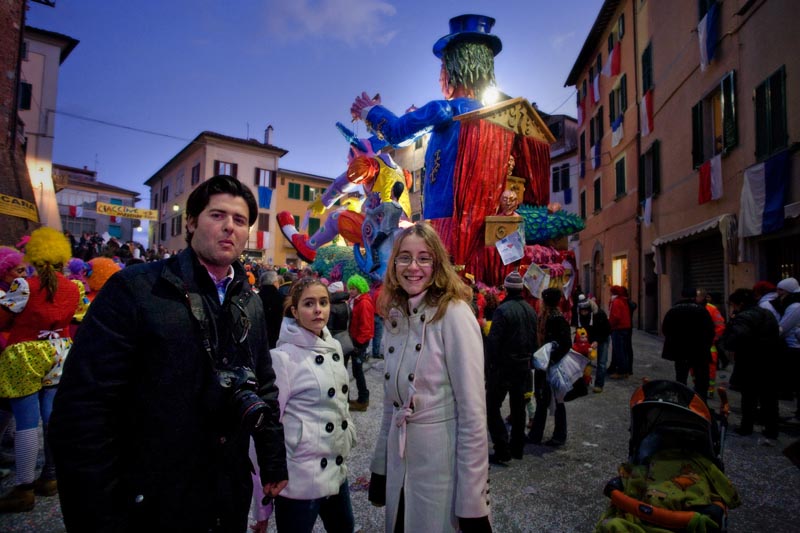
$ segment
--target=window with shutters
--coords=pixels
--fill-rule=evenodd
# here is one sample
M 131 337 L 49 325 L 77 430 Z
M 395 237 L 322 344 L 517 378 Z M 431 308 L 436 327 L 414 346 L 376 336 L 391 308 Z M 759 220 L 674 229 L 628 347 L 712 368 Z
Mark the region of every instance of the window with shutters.
M 166 204 L 167 201 L 168 203 L 169 197 L 169 187 L 168 185 L 163 187 L 161 195 L 162 204 Z
M 303 200 L 311 202 L 311 201 L 315 201 L 322 191 L 322 189 L 314 187 L 307 185 L 303 185 Z
M 200 163 L 197 163 L 192 167 L 191 172 L 191 185 L 194 186 L 198 184 L 200 180 Z
M 265 169 L 259 168 L 255 168 L 254 177 L 254 186 L 269 187 L 269 171 Z
M 560 192 L 561 190 L 560 167 L 556 166 L 551 168 L 552 186 L 552 192 Z
M 642 68 L 642 92 L 645 93 L 654 86 L 653 78 L 652 45 L 653 43 L 649 43 L 642 54 L 641 60 Z
M 257 231 L 269 231 L 269 213 L 259 213 L 257 223 Z
M 160 231 L 160 241 L 163 242 L 167 240 L 167 226 L 166 222 L 165 222 L 161 224 Z
M 586 220 L 587 216 L 586 207 L 586 191 L 582 190 L 580 194 L 580 217 L 584 220 Z
M 20 82 L 19 87 L 19 91 L 18 106 L 20 110 L 30 110 L 32 101 L 32 84 L 24 82 Z
M 229 175 L 233 177 L 237 177 L 238 164 L 218 160 L 214 160 L 214 175 Z
M 176 236 L 182 234 L 182 214 L 179 214 L 171 219 L 171 236 Z
M 641 203 L 648 198 L 655 198 L 660 192 L 660 141 L 655 140 L 647 151 L 641 156 L 640 161 L 638 192 L 638 198 Z
M 585 143 L 586 139 L 585 132 L 581 132 L 580 139 L 579 147 L 580 153 L 580 176 L 582 179 L 585 175 L 586 148 L 586 144 Z
M 760 160 L 770 156 L 786 147 L 788 142 L 787 128 L 786 83 L 786 77 L 785 66 L 781 66 L 776 72 L 755 88 L 756 153 L 756 158 Z
M 601 73 L 602 71 L 602 54 L 598 53 L 596 61 L 596 72 Z
M 617 34 L 618 40 L 620 40 L 621 41 L 625 33 L 624 14 L 621 14 L 618 20 L 617 27 Z
M 301 188 L 300 184 L 291 182 L 288 185 L 288 199 L 295 199 L 299 200 L 301 197 Z
M 609 93 L 609 111 L 610 123 L 613 123 L 620 116 L 624 116 L 624 114 L 627 109 L 627 84 L 626 75 L 622 74 L 619 81 Z
M 615 198 L 618 199 L 626 195 L 626 173 L 625 156 L 615 163 Z
M 312 236 L 319 230 L 320 226 L 320 219 L 318 218 L 311 217 L 310 219 L 309 217 L 308 230 L 308 235 L 312 235 Z
M 692 108 L 692 160 L 694 169 L 719 153 L 726 154 L 738 144 L 738 131 L 736 123 L 735 80 L 735 71 L 730 71 L 722 79 L 717 87 L 708 95 Z
M 594 206 L 593 208 L 595 213 L 599 212 L 602 208 L 601 185 L 601 178 L 599 177 L 594 180 Z
M 562 191 L 566 190 L 570 188 L 570 167 L 568 163 L 566 163 L 561 165 L 560 169 L 561 187 Z
M 159 203 L 159 196 L 158 192 L 155 192 L 152 199 L 151 204 L 151 209 L 158 209 Z M 62 203 L 64 202 L 59 202 Z

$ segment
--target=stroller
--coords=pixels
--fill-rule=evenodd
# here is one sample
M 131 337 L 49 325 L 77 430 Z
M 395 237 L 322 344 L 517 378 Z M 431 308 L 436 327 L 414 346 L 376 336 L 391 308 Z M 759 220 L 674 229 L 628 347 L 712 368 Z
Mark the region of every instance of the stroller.
M 725 532 L 727 528 L 727 511 L 741 503 L 738 493 L 724 473 L 722 458 L 729 406 L 725 389 L 719 388 L 720 412 L 716 414 L 710 411 L 704 401 L 685 385 L 667 380 L 647 381 L 635 391 L 630 400 L 631 420 L 628 462 L 619 467 L 619 476 L 609 481 L 603 492 L 612 501 L 594 531 L 601 533 L 632 532 L 651 533 L 668 531 L 687 532 Z

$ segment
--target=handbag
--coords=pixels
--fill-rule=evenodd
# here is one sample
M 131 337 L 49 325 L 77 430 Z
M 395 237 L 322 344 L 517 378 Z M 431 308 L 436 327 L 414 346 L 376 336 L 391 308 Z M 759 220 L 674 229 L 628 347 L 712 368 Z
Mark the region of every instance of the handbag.
M 337 340 L 341 345 L 343 355 L 349 354 L 354 351 L 355 347 L 354 346 L 348 330 L 344 330 L 332 336 Z
M 548 370 L 548 381 L 558 402 L 564 402 L 569 392 L 572 391 L 577 381 L 583 382 L 583 373 L 584 369 L 589 363 L 589 359 L 585 356 L 571 349 L 570 349 L 565 356 Z M 579 397 L 577 393 L 570 396 L 569 400 Z
M 535 369 L 542 370 L 547 370 L 549 364 L 550 358 L 550 354 L 552 350 L 552 343 L 546 343 L 533 353 L 533 364 Z

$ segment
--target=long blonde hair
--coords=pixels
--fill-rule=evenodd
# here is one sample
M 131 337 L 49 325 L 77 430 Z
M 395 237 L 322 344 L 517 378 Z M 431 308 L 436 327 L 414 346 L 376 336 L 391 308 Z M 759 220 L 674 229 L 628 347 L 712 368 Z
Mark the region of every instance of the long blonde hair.
M 379 313 L 383 316 L 389 316 L 389 309 L 396 307 L 406 310 L 409 297 L 408 293 L 400 286 L 397 275 L 395 261 L 404 240 L 409 236 L 414 235 L 422 238 L 434 259 L 431 283 L 427 289 L 425 300 L 428 305 L 436 306 L 437 310 L 430 321 L 435 322 L 443 316 L 449 302 L 459 300 L 470 302 L 472 298 L 472 291 L 460 278 L 451 264 L 448 254 L 440 238 L 430 225 L 424 222 L 418 222 L 411 226 L 401 231 L 395 240 L 380 293 L 377 302 Z

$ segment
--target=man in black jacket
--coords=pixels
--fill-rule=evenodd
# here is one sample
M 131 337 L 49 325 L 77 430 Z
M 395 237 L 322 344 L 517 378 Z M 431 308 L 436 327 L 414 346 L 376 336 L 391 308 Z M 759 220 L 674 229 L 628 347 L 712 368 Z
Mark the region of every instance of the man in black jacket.
M 605 312 L 597 307 L 596 303 L 581 294 L 578 299 L 578 319 L 577 326 L 587 330 L 588 340 L 597 351 L 597 367 L 594 385 L 593 392 L 598 393 L 602 392 L 604 386 L 606 375 L 606 367 L 608 360 L 608 355 L 609 339 L 611 331 L 609 320 Z
M 286 457 L 278 401 L 261 302 L 251 290 L 238 260 L 257 215 L 257 205 L 249 189 L 231 176 L 215 176 L 198 186 L 189 197 L 186 209 L 187 249 L 165 261 L 132 266 L 112 277 L 95 299 L 78 332 L 55 399 L 49 434 L 57 468 L 62 512 L 68 532 L 106 532 L 159 530 L 177 532 L 241 532 L 246 529 L 252 486 L 248 448 L 251 435 L 254 440 L 264 493 L 275 497 L 287 483 Z
M 489 457 L 492 463 L 504 463 L 513 458 L 522 459 L 525 437 L 525 392 L 530 390 L 531 376 L 530 362 L 533 352 L 538 348 L 537 335 L 537 319 L 535 311 L 522 297 L 523 283 L 522 278 L 517 271 L 513 271 L 505 278 L 504 285 L 508 295 L 494 312 L 491 328 L 487 340 L 486 347 L 489 370 L 487 390 L 487 407 L 488 427 L 494 446 L 494 454 Z M 508 434 L 500 410 L 508 393 L 511 412 L 511 435 L 510 448 Z
M 710 315 L 704 307 L 699 305 L 695 302 L 696 291 L 692 288 L 686 288 L 681 292 L 681 297 L 666 314 L 662 323 L 662 332 L 664 339 L 662 358 L 673 361 L 675 366 L 675 380 L 683 384 L 687 384 L 689 370 L 693 369 L 694 379 L 694 390 L 702 399 L 707 400 L 709 380 L 709 363 L 711 359 L 710 350 L 714 340 L 714 325 Z
M 283 315 L 284 297 L 278 292 L 278 273 L 274 270 L 267 270 L 261 275 L 260 282 L 259 296 L 263 305 L 270 349 L 275 348 L 279 336 Z

